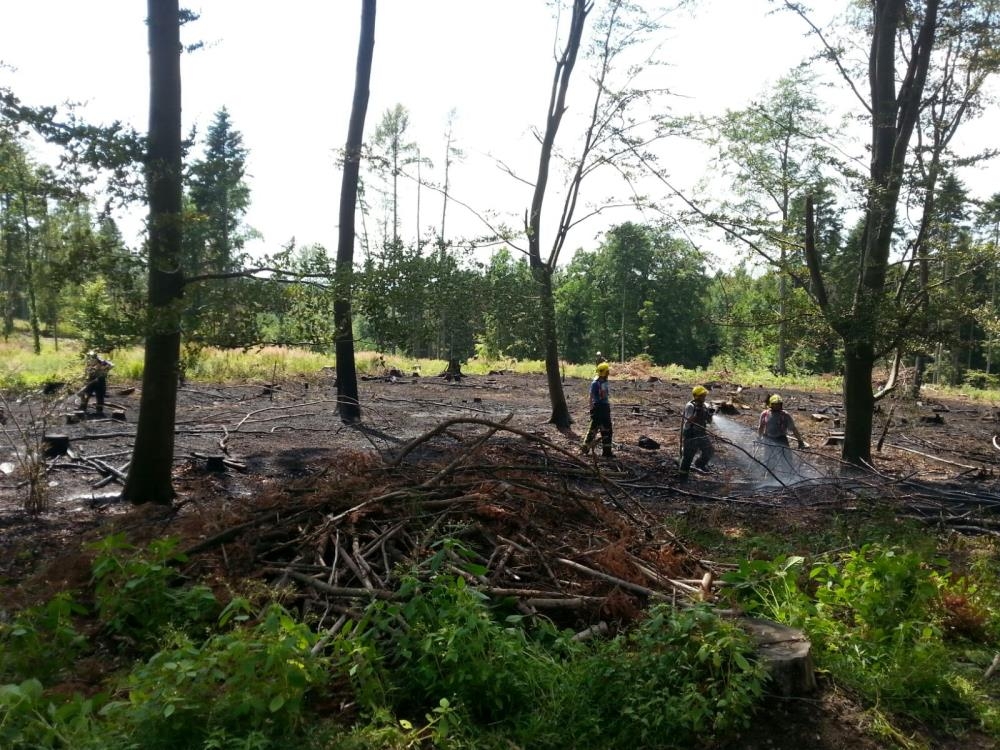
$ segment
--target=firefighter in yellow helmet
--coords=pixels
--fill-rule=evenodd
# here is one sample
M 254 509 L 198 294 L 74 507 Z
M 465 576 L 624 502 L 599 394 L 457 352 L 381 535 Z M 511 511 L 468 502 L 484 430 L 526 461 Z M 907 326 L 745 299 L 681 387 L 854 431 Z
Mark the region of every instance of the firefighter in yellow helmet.
M 758 436 L 763 438 L 767 441 L 789 447 L 788 433 L 790 430 L 797 440 L 799 449 L 805 448 L 805 443 L 798 430 L 791 415 L 783 409 L 783 398 L 778 394 L 774 394 L 769 397 L 767 402 L 768 408 L 761 413 L 758 426 Z
M 610 368 L 607 362 L 602 362 L 596 365 L 596 376 L 591 383 L 589 391 L 589 404 L 591 420 L 587 435 L 581 447 L 581 453 L 588 454 L 598 433 L 600 430 L 602 447 L 602 457 L 613 457 L 612 446 L 612 436 L 613 432 L 610 407 L 610 394 L 608 380 Z
M 686 479 L 693 461 L 696 470 L 705 471 L 715 452 L 706 426 L 712 422 L 714 410 L 704 403 L 709 390 L 700 384 L 692 388 L 692 398 L 685 407 L 682 420 L 682 452 L 680 468 L 680 478 Z

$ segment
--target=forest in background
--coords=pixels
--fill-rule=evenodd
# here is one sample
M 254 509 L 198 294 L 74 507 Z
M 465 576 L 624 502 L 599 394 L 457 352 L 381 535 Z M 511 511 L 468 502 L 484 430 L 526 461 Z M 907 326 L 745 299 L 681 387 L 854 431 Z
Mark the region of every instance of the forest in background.
M 654 364 L 723 369 L 772 369 L 775 374 L 837 372 L 841 366 L 838 347 L 794 272 L 805 272 L 805 259 L 785 258 L 789 273 L 752 259 L 712 273 L 699 249 L 665 225 L 626 223 L 611 228 L 589 248 L 579 248 L 554 276 L 560 351 L 568 362 L 588 362 L 597 351 L 618 362 L 642 356 Z M 75 189 L 69 160 L 54 170 L 33 156 L 28 131 L 7 112 L 0 131 L 0 235 L 3 335 L 10 336 L 16 319 L 29 320 L 35 337 L 81 338 L 86 347 L 109 351 L 141 342 L 145 284 L 144 248 L 128 247 L 114 222 L 79 183 Z M 254 230 L 241 221 L 253 195 L 244 171 L 247 155 L 239 131 L 222 108 L 203 139 L 190 142 L 186 172 L 184 257 L 187 286 L 183 318 L 185 347 L 245 348 L 266 345 L 288 345 L 331 353 L 334 258 L 324 246 L 287 246 L 270 258 L 249 258 L 242 248 Z M 540 359 L 543 353 L 537 296 L 527 258 L 505 244 L 485 255 L 475 239 L 405 241 L 390 230 L 398 198 L 391 191 L 392 168 L 372 171 L 369 193 L 379 195 L 383 211 L 363 209 L 381 218 L 383 231 L 366 236 L 354 279 L 357 347 L 416 358 L 457 359 Z M 986 199 L 970 195 L 956 177 L 947 176 L 935 190 L 934 259 L 927 310 L 913 323 L 910 347 L 933 356 L 928 375 L 937 384 L 997 387 L 997 238 L 1000 227 L 1000 193 Z M 821 249 L 831 269 L 857 255 L 857 228 L 845 226 L 845 212 L 831 198 L 820 222 Z M 391 133 L 388 145 L 375 140 L 368 149 L 398 153 L 406 136 L 406 110 L 402 106 L 385 113 L 377 133 Z M 801 190 L 789 205 L 786 233 L 792 237 L 805 231 Z M 899 266 L 899 284 L 906 283 L 906 266 Z
M 120 125 L 96 128 L 54 108 L 25 108 L 10 90 L 3 97 L 16 188 L 7 205 L 20 208 L 20 224 L 5 216 L 5 287 L 11 322 L 20 293 L 39 349 L 41 278 L 58 279 L 41 261 L 45 219 L 32 221 L 29 192 L 44 217 L 60 191 L 77 203 L 76 216 L 91 214 L 80 202 L 104 178 L 104 207 L 142 202 L 142 171 L 149 208 L 147 247 L 117 255 L 146 258 L 148 305 L 100 305 L 120 289 L 91 287 L 91 308 L 105 315 L 94 338 L 121 339 L 133 333 L 113 314 L 124 307 L 145 338 L 144 390 L 151 394 L 140 433 L 156 445 L 161 473 L 166 465 L 176 373 L 184 370 L 183 355 L 207 344 L 245 348 L 264 343 L 335 347 L 339 417 L 348 424 L 361 421 L 354 356 L 359 343 L 414 356 L 544 358 L 554 425 L 566 429 L 571 421 L 561 381 L 562 362 L 591 358 L 598 349 L 659 364 L 767 366 L 776 374 L 842 369 L 846 420 L 842 459 L 861 467 L 870 463 L 874 404 L 905 380 L 914 398 L 927 376 L 937 383 L 991 385 L 996 334 L 997 197 L 970 196 L 960 179 L 964 171 L 993 157 L 992 148 L 952 147 L 961 125 L 990 109 L 993 76 L 1000 67 L 995 2 L 884 1 L 867 10 L 853 4 L 825 30 L 817 27 L 806 7 L 787 0 L 781 5 L 810 29 L 821 52 L 795 67 L 748 107 L 713 117 L 658 110 L 670 95 L 653 77 L 663 20 L 640 6 L 615 1 L 602 6 L 576 0 L 558 15 L 552 84 L 533 181 L 502 161 L 496 165 L 532 189 L 520 230 L 496 221 L 493 210 L 471 208 L 450 192 L 450 167 L 463 156 L 452 125 L 446 131 L 443 168 L 433 180 L 423 178 L 432 165 L 421 145 L 408 139 L 409 113 L 401 103 L 389 108 L 365 138 L 375 32 L 375 5 L 364 2 L 355 83 L 343 168 L 336 255 L 321 247 L 298 248 L 293 241 L 268 257 L 247 258 L 245 243 L 254 231 L 243 223 L 250 197 L 242 136 L 222 107 L 203 140 L 181 137 L 181 52 L 196 53 L 201 42 L 183 46 L 181 29 L 198 19 L 191 11 L 162 8 L 162 25 L 150 24 L 150 131 L 146 138 Z M 716 189 L 680 191 L 671 183 L 666 145 L 686 142 L 706 149 Z M 614 206 L 637 208 L 644 220 L 612 226 L 591 250 L 569 246 L 570 230 Z M 19 138 L 29 130 L 64 149 L 51 181 L 34 180 Z M 707 279 L 695 232 L 715 231 L 742 262 Z M 445 229 L 450 206 L 470 209 L 489 231 L 477 238 L 451 238 Z M 835 81 L 857 101 L 838 113 L 821 95 Z M 424 226 L 420 211 L 428 194 L 441 196 L 441 223 Z M 591 103 L 563 122 L 580 88 Z M 876 384 L 876 365 L 890 362 L 888 378 Z M 618 198 L 601 187 L 610 177 L 621 186 Z M 486 263 L 475 252 L 483 247 L 500 248 Z M 71 260 L 61 280 L 88 266 Z M 409 215 L 416 215 L 414 236 L 402 228 Z M 870 38 L 865 60 L 858 38 Z M 587 76 L 572 76 L 579 59 Z

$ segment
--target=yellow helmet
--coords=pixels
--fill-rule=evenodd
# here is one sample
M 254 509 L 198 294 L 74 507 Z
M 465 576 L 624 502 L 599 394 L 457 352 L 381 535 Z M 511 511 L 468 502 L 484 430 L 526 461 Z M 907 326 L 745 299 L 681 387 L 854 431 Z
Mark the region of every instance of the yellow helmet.
M 608 375 L 610 371 L 610 366 L 606 362 L 602 362 L 596 366 L 596 371 L 598 375 Z
M 778 404 L 783 404 L 783 398 L 778 394 L 774 394 L 768 398 L 768 405 L 771 406 Z
M 696 398 L 708 395 L 708 389 L 701 385 L 696 385 L 692 390 L 692 397 Z

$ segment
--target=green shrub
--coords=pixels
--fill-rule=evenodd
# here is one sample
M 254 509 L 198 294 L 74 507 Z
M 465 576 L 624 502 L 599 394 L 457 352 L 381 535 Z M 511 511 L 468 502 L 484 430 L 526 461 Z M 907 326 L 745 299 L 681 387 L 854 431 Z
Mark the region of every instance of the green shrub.
M 551 672 L 551 658 L 534 645 L 520 624 L 520 616 L 510 616 L 503 625 L 495 620 L 485 595 L 467 586 L 463 578 L 440 575 L 428 586 L 412 580 L 402 587 L 405 602 L 379 605 L 373 623 L 381 630 L 379 663 L 386 672 L 390 700 L 403 715 L 422 715 L 433 711 L 443 697 L 477 721 L 492 722 L 508 719 L 533 707 Z M 405 627 L 398 628 L 399 621 L 405 622 Z
M 771 619 L 794 626 L 801 626 L 815 611 L 815 605 L 802 590 L 804 558 L 800 556 L 780 556 L 772 561 L 754 559 L 741 561 L 736 570 L 725 573 L 721 579 L 743 610 L 749 615 Z
M 544 717 L 551 733 L 544 744 L 530 743 L 532 747 L 668 748 L 693 746 L 747 724 L 753 707 L 763 693 L 765 672 L 752 658 L 753 647 L 748 635 L 731 622 L 724 621 L 706 607 L 678 612 L 667 606 L 657 606 L 634 632 L 596 645 L 588 656 L 573 660 L 570 679 L 564 683 L 558 701 Z
M 182 581 L 173 565 L 185 561 L 185 557 L 177 550 L 178 539 L 168 538 L 152 541 L 145 550 L 139 550 L 126 541 L 122 533 L 104 538 L 93 546 L 98 552 L 92 566 L 92 573 L 97 614 L 107 630 L 115 635 L 128 637 L 143 651 L 155 646 L 154 638 L 169 628 L 189 629 L 210 622 L 219 611 L 219 605 L 210 589 L 203 585 L 181 586 Z
M 0 684 L 0 746 L 7 750 L 46 750 L 50 748 L 72 748 L 76 750 L 108 750 L 111 746 L 111 738 L 101 737 L 94 719 L 97 699 L 87 699 L 77 695 L 60 703 L 46 698 L 41 682 L 36 679 L 30 679 L 17 684 Z
M 111 704 L 104 713 L 128 729 L 138 746 L 146 749 L 220 747 L 288 747 L 274 742 L 281 738 L 288 740 L 300 729 L 306 697 L 326 682 L 325 660 L 311 653 L 317 637 L 305 625 L 298 623 L 278 605 L 272 605 L 257 624 L 214 635 L 200 645 L 181 633 L 175 634 L 169 646 L 132 671 L 127 681 L 129 701 Z
M 866 544 L 859 550 L 843 554 L 838 563 L 818 565 L 812 571 L 817 607 L 817 615 L 807 623 L 807 629 L 822 651 L 821 663 L 835 671 L 842 681 L 895 713 L 927 719 L 936 713 L 965 714 L 969 711 L 953 685 L 950 656 L 943 640 L 941 597 L 946 581 L 938 571 L 946 562 L 939 559 L 927 560 L 922 553 Z
M 27 609 L 17 614 L 10 623 L 0 623 L 0 681 L 22 681 L 28 678 L 35 678 L 46 682 L 71 665 L 76 656 L 87 647 L 87 639 L 74 628 L 73 617 L 85 613 L 86 609 L 74 601 L 69 592 L 61 592 L 44 605 Z
M 869 702 L 895 714 L 939 723 L 946 718 L 963 720 L 972 716 L 975 702 L 965 696 L 945 640 L 943 595 L 947 589 L 947 577 L 941 573 L 946 563 L 923 550 L 912 551 L 870 543 L 855 551 L 845 552 L 832 561 L 815 563 L 804 577 L 802 558 L 746 562 L 724 578 L 740 604 L 749 612 L 804 628 L 813 644 L 818 666 L 829 671 L 836 681 L 856 691 Z

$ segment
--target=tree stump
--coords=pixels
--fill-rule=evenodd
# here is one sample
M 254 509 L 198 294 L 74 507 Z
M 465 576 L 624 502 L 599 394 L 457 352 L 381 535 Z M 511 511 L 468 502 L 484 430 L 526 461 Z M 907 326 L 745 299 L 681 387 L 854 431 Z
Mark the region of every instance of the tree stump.
M 47 381 L 43 384 L 42 391 L 43 395 L 52 395 L 60 391 L 67 383 L 60 381 Z
M 448 365 L 445 371 L 439 376 L 445 378 L 446 382 L 459 381 L 464 376 L 461 370 L 460 362 L 456 359 L 453 358 L 448 360 Z
M 68 435 L 56 434 L 52 434 L 43 436 L 42 445 L 44 456 L 48 458 L 52 458 L 63 455 L 66 455 L 69 449 L 70 441 Z
M 757 653 L 768 672 L 773 690 L 785 697 L 805 696 L 815 692 L 817 686 L 811 652 L 811 644 L 801 631 L 768 620 L 753 618 L 740 618 L 739 623 L 751 636 L 757 646 Z

